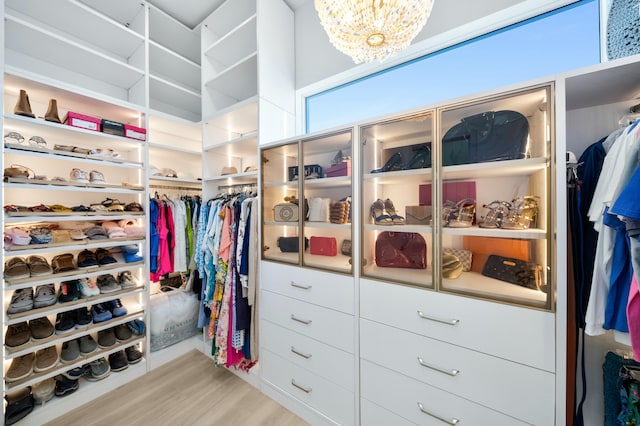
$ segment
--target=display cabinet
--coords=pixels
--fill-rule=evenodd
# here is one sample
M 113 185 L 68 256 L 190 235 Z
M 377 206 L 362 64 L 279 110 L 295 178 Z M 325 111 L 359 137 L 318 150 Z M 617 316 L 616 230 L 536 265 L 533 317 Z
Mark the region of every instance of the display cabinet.
M 346 129 L 316 137 L 312 137 L 262 149 L 263 225 L 263 259 L 274 260 L 332 271 L 350 274 L 352 270 L 352 226 L 351 215 L 352 193 L 351 160 L 353 137 L 352 129 Z

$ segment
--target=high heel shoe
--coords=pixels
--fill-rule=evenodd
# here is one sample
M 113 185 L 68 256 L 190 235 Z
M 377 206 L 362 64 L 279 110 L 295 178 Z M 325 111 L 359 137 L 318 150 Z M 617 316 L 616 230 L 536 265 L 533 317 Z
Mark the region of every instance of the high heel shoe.
M 536 227 L 536 219 L 538 212 L 538 207 L 534 196 L 525 196 L 512 200 L 512 207 L 507 217 L 503 219 L 500 228 L 516 230 L 527 229 Z
M 397 214 L 393 203 L 388 197 L 384 202 L 384 206 L 387 213 L 390 218 L 391 218 L 393 225 L 404 225 L 405 223 L 405 219 L 404 217 Z
M 389 159 L 382 168 L 375 169 L 370 172 L 372 173 L 379 173 L 393 171 L 402 170 L 402 156 L 400 152 L 395 152 Z
M 454 228 L 466 228 L 471 227 L 475 217 L 476 205 L 476 201 L 473 199 L 467 198 L 460 201 L 456 204 L 457 210 L 451 215 L 453 216 L 449 219 L 448 226 Z
M 443 204 L 442 215 L 442 224 L 441 222 L 442 227 L 448 227 L 450 221 L 455 214 L 458 208 L 457 204 L 450 200 L 448 200 Z
M 407 164 L 402 167 L 402 170 L 407 170 L 423 168 L 430 168 L 432 164 L 431 157 L 431 148 L 426 145 L 422 145 L 417 151 L 415 155 L 411 158 Z
M 371 206 L 370 213 L 375 225 L 392 225 L 393 221 L 389 215 L 385 214 L 385 207 L 384 203 L 381 199 L 377 199 Z
M 508 216 L 511 207 L 510 203 L 496 200 L 486 205 L 482 206 L 490 211 L 484 216 L 483 221 L 479 223 L 479 227 L 484 228 L 499 228 L 501 224 L 504 217 Z

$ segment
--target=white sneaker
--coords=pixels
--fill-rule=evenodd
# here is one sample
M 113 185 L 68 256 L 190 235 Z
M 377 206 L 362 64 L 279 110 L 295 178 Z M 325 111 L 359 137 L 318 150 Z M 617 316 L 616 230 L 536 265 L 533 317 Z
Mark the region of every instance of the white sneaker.
M 83 278 L 79 280 L 80 284 L 80 288 L 82 295 L 86 298 L 99 295 L 100 291 L 99 289 L 93 281 L 87 278 Z
M 90 173 L 90 179 L 91 183 L 106 184 L 105 178 L 103 173 L 100 172 L 93 169 Z
M 87 172 L 79 169 L 77 168 L 73 168 L 70 173 L 70 181 L 75 182 L 85 183 L 89 183 L 89 180 Z

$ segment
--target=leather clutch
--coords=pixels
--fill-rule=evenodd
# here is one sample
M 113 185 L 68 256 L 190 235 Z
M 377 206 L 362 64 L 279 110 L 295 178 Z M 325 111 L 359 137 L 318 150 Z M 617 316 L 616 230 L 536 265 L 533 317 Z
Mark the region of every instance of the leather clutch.
M 328 237 L 312 236 L 310 239 L 310 253 L 314 255 L 333 256 L 337 256 L 337 240 L 333 237 Z
M 432 206 L 425 206 L 420 205 L 416 206 L 405 206 L 405 224 L 424 225 L 431 225 L 432 213 Z

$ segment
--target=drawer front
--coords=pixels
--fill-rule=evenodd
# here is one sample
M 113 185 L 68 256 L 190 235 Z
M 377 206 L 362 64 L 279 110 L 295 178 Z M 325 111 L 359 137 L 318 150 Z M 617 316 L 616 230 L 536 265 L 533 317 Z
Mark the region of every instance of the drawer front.
M 354 355 L 302 335 L 267 321 L 263 321 L 261 327 L 260 342 L 264 348 L 295 364 L 339 385 L 352 392 L 354 391 Z
M 338 423 L 344 425 L 354 425 L 355 407 L 354 394 L 339 386 L 294 364 L 265 349 L 261 354 L 260 362 L 264 379 Z
M 354 281 L 353 277 L 312 270 L 269 262 L 261 262 L 261 282 L 262 288 L 276 293 L 300 300 L 333 309 L 350 314 L 354 314 Z
M 360 356 L 368 360 L 430 385 L 533 424 L 544 425 L 554 424 L 555 388 L 555 375 L 551 373 L 425 337 L 419 337 L 415 334 L 366 320 L 361 320 Z M 523 398 L 523 390 L 529 397 Z
M 361 317 L 403 329 L 429 337 L 528 365 L 551 372 L 555 372 L 555 336 L 554 315 L 551 313 L 469 298 L 433 292 L 404 286 L 392 285 L 370 280 L 360 280 Z
M 448 424 L 505 426 L 528 424 L 516 419 L 423 383 L 367 361 L 363 360 L 361 364 L 361 397 L 369 400 L 416 424 L 423 425 L 442 426 Z M 530 399 L 538 395 L 529 394 L 524 384 L 520 393 L 523 398 Z
M 260 310 L 262 318 L 311 338 L 323 342 L 350 353 L 354 354 L 354 317 L 340 312 L 314 305 L 267 291 L 261 291 L 262 298 Z
M 368 426 L 414 426 L 415 424 L 365 399 L 361 399 L 361 408 L 360 421 L 361 425 Z

